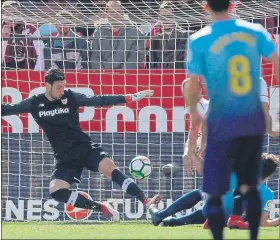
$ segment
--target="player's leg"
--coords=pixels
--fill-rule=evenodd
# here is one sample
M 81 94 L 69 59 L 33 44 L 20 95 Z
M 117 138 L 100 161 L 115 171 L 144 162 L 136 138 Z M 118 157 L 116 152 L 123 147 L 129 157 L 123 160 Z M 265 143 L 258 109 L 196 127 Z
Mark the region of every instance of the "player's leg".
M 71 205 L 79 208 L 88 209 L 92 209 L 97 206 L 100 205 L 95 202 L 89 199 L 88 199 L 81 194 L 76 191 L 73 191 L 69 190 L 70 186 L 70 184 L 60 179 L 55 179 L 50 182 L 50 188 L 49 186 L 50 193 L 53 199 L 60 202 L 67 203 Z
M 201 224 L 203 223 L 205 219 L 203 215 L 201 208 L 200 210 L 197 210 L 189 214 L 184 215 L 180 217 L 169 217 L 163 220 L 162 223 L 163 226 L 172 226 L 172 227 L 185 225 L 196 224 Z
M 251 239 L 257 239 L 260 222 L 261 214 L 261 201 L 259 193 L 257 186 L 259 181 L 260 171 L 261 157 L 261 153 L 263 140 L 263 136 L 250 136 L 248 137 L 243 137 L 235 139 L 233 143 L 232 150 L 232 154 L 237 154 L 241 152 L 240 156 L 235 156 L 234 169 L 236 173 L 238 180 L 240 193 L 242 194 L 244 199 L 247 203 L 247 207 L 246 214 L 248 219 Z
M 111 158 L 107 157 L 104 157 L 99 164 L 98 171 L 103 174 L 114 182 L 118 184 L 125 192 L 135 197 L 139 200 L 148 208 L 151 204 L 155 204 L 159 203 L 160 199 L 160 195 L 157 195 L 152 198 L 147 198 L 145 194 L 141 188 L 134 182 L 134 180 L 120 171 Z
M 201 188 L 199 188 L 185 194 L 179 198 L 166 208 L 160 211 L 153 205 L 150 206 L 149 210 L 152 216 L 152 222 L 155 226 L 159 225 L 162 220 L 172 215 L 185 209 L 187 209 L 191 208 L 201 200 Z
M 214 238 L 215 239 L 223 239 L 223 231 L 225 219 L 223 206 L 222 203 L 222 195 L 229 190 L 229 184 L 231 167 L 231 163 L 228 157 L 227 152 L 229 145 L 229 141 L 226 140 L 222 141 L 217 141 L 212 139 L 208 136 L 207 144 L 203 170 L 203 191 L 208 194 L 208 205 L 206 214 L 208 219 L 208 224 Z
M 234 199 L 234 203 L 232 215 L 239 216 L 243 215 L 242 214 L 242 203 L 243 197 L 240 191 L 239 187 L 237 187 L 234 191 L 233 195 Z
M 225 227 L 227 225 L 227 221 L 229 218 L 232 212 L 233 206 L 232 207 L 233 201 L 233 196 L 231 191 L 230 189 L 227 193 L 222 196 L 222 202 L 224 213 L 224 225 Z M 207 217 L 208 205 L 208 201 L 206 201 L 204 205 L 202 210 L 204 218 L 206 218 L 206 220 L 203 225 L 203 229 L 209 229 L 209 226 Z
M 159 194 L 151 198 L 146 198 L 145 194 L 141 188 L 133 181 L 133 179 L 127 176 L 120 171 L 108 154 L 103 150 L 99 144 L 93 144 L 92 147 L 91 152 L 86 162 L 86 167 L 93 171 L 97 171 L 103 174 L 108 178 L 119 185 L 125 192 L 135 197 L 139 200 L 148 208 L 152 204 L 157 204 L 160 200 Z
M 234 191 L 233 195 L 234 199 L 233 200 L 233 210 L 228 220 L 227 225 L 230 228 L 236 228 L 245 230 L 248 229 L 248 224 L 244 222 L 244 221 L 241 216 L 242 216 L 243 204 L 243 196 L 240 191 L 238 186 Z
M 51 195 L 53 199 L 59 202 L 66 203 L 79 208 L 88 209 L 93 209 L 100 210 L 101 206 L 100 203 L 86 198 L 86 197 L 76 191 L 69 190 L 71 185 L 75 182 L 78 183 L 80 182 L 80 177 L 83 169 L 80 167 L 57 167 L 53 173 L 51 177 L 52 179 L 49 186 L 50 195 Z

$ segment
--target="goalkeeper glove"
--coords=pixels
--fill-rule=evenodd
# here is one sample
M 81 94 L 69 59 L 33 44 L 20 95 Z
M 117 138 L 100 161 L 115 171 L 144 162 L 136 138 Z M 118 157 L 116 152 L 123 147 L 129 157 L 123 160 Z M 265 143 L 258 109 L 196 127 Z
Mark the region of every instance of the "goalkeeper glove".
M 126 102 L 128 103 L 138 101 L 144 98 L 153 96 L 154 92 L 154 90 L 143 90 L 145 91 L 141 91 L 134 94 L 130 94 L 125 96 Z

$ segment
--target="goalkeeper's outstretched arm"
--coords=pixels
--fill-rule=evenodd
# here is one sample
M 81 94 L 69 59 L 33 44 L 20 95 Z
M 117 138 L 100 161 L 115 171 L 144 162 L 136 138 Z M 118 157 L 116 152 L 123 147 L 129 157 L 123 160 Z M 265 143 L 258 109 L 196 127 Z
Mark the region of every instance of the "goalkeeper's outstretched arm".
M 32 103 L 32 99 L 30 98 L 28 98 L 16 104 L 1 104 L 1 115 L 4 116 L 13 115 L 23 113 L 30 113 L 31 111 Z
M 102 106 L 100 107 L 106 106 L 110 106 L 115 105 L 132 102 L 134 101 L 138 101 L 146 97 L 151 97 L 155 91 L 151 90 L 145 90 L 134 94 L 124 95 L 105 95 L 87 96 L 83 94 L 75 92 L 73 92 L 79 107 L 86 106 Z

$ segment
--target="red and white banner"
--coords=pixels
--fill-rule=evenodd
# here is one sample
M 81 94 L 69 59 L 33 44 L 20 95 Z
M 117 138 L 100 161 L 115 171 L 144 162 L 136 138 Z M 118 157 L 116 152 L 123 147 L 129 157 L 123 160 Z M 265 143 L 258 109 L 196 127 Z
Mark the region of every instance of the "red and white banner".
M 80 92 L 87 94 L 97 95 L 102 94 L 125 94 L 134 93 L 146 89 L 152 89 L 156 92 L 152 98 L 141 100 L 140 102 L 117 106 L 102 108 L 87 107 L 81 108 L 80 115 L 81 125 L 84 131 L 109 132 L 183 132 L 189 130 L 188 111 L 184 106 L 184 102 L 181 91 L 181 84 L 186 76 L 185 70 L 144 70 L 131 70 L 127 71 L 114 71 L 114 73 L 108 71 L 98 72 L 90 71 L 66 72 L 67 87 Z M 44 72 L 19 70 L 15 71 L 2 71 L 2 102 L 16 103 L 32 95 L 44 92 Z M 38 126 L 34 121 L 31 115 L 23 114 L 19 116 L 7 116 L 2 118 L 2 132 L 15 132 L 19 133 L 24 132 L 35 133 L 40 131 Z M 270 64 L 266 63 L 263 66 L 263 75 L 270 90 L 270 96 L 274 95 L 271 104 L 272 110 L 276 108 L 279 100 L 279 91 L 275 90 L 276 84 L 276 80 L 272 74 L 272 69 Z
M 3 204 L 5 211 L 3 215 L 6 221 L 22 221 L 26 220 L 31 221 L 56 221 L 73 220 L 73 217 L 66 216 L 62 204 L 52 199 L 21 199 L 17 200 L 13 199 L 9 200 L 3 201 Z M 138 205 L 137 210 L 133 210 L 132 205 L 135 200 L 129 199 L 107 199 L 108 202 L 112 204 L 115 209 L 120 209 L 121 206 L 123 210 L 122 214 L 125 220 L 146 219 L 152 218 L 148 211 L 146 213 L 145 209 L 140 201 L 136 204 Z M 273 219 L 278 217 L 280 203 L 279 199 L 275 199 L 271 202 L 271 206 L 269 214 L 269 219 Z M 160 201 L 158 205 L 158 209 L 163 209 L 171 205 L 173 201 L 169 198 Z M 193 207 L 194 208 L 187 209 L 185 214 L 189 214 L 197 210 L 202 209 L 202 200 Z M 90 213 L 88 217 L 89 220 L 96 220 Z M 181 212 L 179 212 L 175 215 L 178 217 L 185 215 Z M 80 215 L 85 210 L 80 209 Z M 79 210 L 76 209 L 76 216 Z M 80 220 L 76 217 L 75 220 Z

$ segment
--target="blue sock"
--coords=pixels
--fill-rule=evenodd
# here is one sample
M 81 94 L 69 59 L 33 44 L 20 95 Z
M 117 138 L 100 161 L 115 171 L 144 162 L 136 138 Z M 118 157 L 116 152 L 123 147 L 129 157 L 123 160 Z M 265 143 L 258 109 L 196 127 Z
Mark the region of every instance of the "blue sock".
M 211 197 L 208 201 L 208 207 L 207 211 L 208 223 L 210 229 L 215 240 L 219 240 L 223 239 L 223 231 L 225 219 L 224 214 L 221 198 L 221 196 L 214 196 L 216 197 Z
M 172 215 L 185 209 L 187 209 L 191 208 L 201 200 L 201 198 L 200 189 L 197 189 L 185 194 L 181 197 L 175 201 L 169 206 L 163 210 L 159 211 L 157 214 L 159 218 L 163 219 Z

